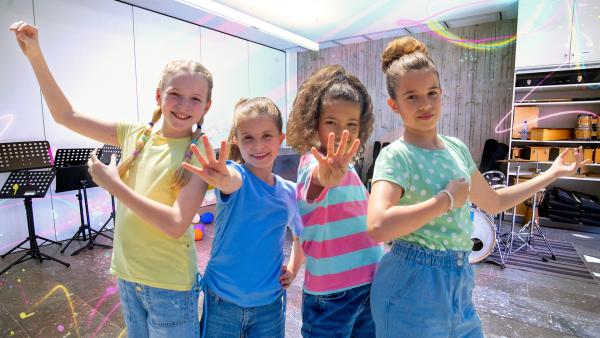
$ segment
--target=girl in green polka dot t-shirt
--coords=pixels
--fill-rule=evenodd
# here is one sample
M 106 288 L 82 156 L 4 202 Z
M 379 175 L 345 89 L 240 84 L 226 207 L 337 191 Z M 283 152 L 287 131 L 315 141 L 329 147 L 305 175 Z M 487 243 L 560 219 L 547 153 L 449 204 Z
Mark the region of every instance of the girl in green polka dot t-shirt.
M 404 127 L 403 135 L 384 149 L 378 157 L 375 166 L 367 220 L 370 236 L 377 241 L 395 240 L 393 248 L 379 263 L 371 290 L 371 307 L 378 337 L 431 337 L 443 336 L 460 337 L 483 337 L 481 323 L 471 300 L 471 295 L 474 284 L 474 272 L 467 259 L 473 245 L 470 237 L 473 227 L 469 212 L 469 200 L 488 213 L 494 214 L 520 203 L 559 177 L 574 174 L 582 164 L 581 151 L 576 152 L 576 162 L 568 165 L 564 159 L 566 153 L 561 154 L 546 172 L 524 183 L 499 190 L 493 190 L 477 169 L 466 146 L 458 139 L 437 134 L 437 122 L 441 115 L 441 90 L 436 66 L 427 54 L 426 45 L 411 37 L 404 37 L 390 42 L 382 56 L 382 67 L 386 77 L 390 108 L 403 119 Z

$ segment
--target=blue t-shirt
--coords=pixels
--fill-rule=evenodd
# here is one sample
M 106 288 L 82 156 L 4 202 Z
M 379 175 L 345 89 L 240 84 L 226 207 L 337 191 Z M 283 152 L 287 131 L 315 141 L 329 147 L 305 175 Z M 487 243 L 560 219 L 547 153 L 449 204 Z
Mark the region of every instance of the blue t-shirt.
M 217 295 L 242 307 L 254 307 L 270 304 L 283 294 L 279 278 L 284 258 L 283 246 L 285 239 L 286 227 L 290 227 L 294 236 L 299 236 L 302 225 L 295 198 L 295 183 L 283 179 L 275 174 L 275 185 L 271 186 L 254 175 L 246 166 L 228 161 L 228 165 L 236 169 L 241 175 L 243 184 L 240 189 L 228 196 L 217 191 L 217 210 L 215 236 L 210 257 L 205 273 L 206 286 Z

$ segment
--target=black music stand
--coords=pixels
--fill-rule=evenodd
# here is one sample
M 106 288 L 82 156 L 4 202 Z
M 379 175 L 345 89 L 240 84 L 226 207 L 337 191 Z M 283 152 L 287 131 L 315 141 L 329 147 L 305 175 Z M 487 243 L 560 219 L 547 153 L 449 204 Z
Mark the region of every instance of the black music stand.
M 87 164 L 90 154 L 95 148 L 75 148 L 73 149 L 58 149 L 56 154 L 55 167 L 57 176 L 56 193 L 77 190 L 77 196 L 79 204 L 80 219 L 81 223 L 79 228 L 75 234 L 67 243 L 61 251 L 62 254 L 74 240 L 81 241 L 88 241 L 87 245 L 83 246 L 72 253 L 71 256 L 75 256 L 85 248 L 92 249 L 96 246 L 107 248 L 112 248 L 112 246 L 94 242 L 98 234 L 103 236 L 112 240 L 110 236 L 101 233 L 91 228 L 91 224 L 89 214 L 89 207 L 87 197 L 87 189 L 93 187 L 97 187 L 97 185 L 92 179 L 89 174 Z
M 35 169 L 48 168 L 52 166 L 52 161 L 49 143 L 45 141 L 36 141 L 32 142 L 0 143 L 0 172 L 12 171 L 0 191 L 0 199 L 23 198 L 26 212 L 29 237 L 0 257 L 4 258 L 18 248 L 26 250 L 26 253 L 0 272 L 0 275 L 16 265 L 32 259 L 44 260 L 53 260 L 69 268 L 70 264 L 40 252 L 39 246 L 49 242 L 60 246 L 61 243 L 36 235 L 34 221 L 32 202 L 32 198 L 44 198 L 55 175 L 54 171 L 31 171 L 23 169 Z M 29 240 L 29 248 L 21 248 Z M 37 243 L 37 239 L 43 240 L 42 244 Z
M 116 156 L 116 163 L 119 164 L 121 157 L 121 149 L 118 147 L 106 144 L 104 144 L 101 150 L 101 154 L 99 158 L 101 162 L 108 165 L 111 161 L 111 157 L 114 153 Z M 111 193 L 111 205 L 112 209 L 109 217 L 103 225 L 98 231 L 99 232 L 95 234 L 94 241 L 97 236 L 102 234 L 104 236 L 102 233 L 110 222 L 112 219 L 114 229 L 116 219 L 115 202 L 114 196 Z M 110 228 L 108 231 L 112 231 Z

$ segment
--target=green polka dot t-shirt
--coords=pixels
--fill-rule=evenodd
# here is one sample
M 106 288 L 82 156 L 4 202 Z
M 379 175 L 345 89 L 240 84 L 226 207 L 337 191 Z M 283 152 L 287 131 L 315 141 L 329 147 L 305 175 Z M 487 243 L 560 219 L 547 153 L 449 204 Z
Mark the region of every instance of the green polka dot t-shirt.
M 407 143 L 402 140 L 397 140 L 382 150 L 376 161 L 373 177 L 373 182 L 384 180 L 394 183 L 403 188 L 403 195 L 397 205 L 412 205 L 428 200 L 443 190 L 450 181 L 462 178 L 470 179 L 476 168 L 468 149 L 458 138 L 437 135 L 446 147 L 443 149 L 429 150 Z M 473 248 L 470 238 L 473 228 L 473 224 L 470 218 L 470 206 L 468 202 L 461 208 L 456 208 L 431 221 L 416 231 L 408 235 L 396 239 L 413 243 L 434 250 L 450 250 L 469 251 Z

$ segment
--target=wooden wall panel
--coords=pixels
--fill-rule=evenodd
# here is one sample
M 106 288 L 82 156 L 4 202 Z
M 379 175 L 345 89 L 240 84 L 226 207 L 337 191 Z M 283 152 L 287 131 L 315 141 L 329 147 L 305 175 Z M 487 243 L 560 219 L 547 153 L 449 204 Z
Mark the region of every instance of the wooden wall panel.
M 469 49 L 449 42 L 430 32 L 415 34 L 415 37 L 427 44 L 430 55 L 436 64 L 440 73 L 443 92 L 443 111 L 438 125 L 440 134 L 458 137 L 468 146 L 475 161 L 479 163 L 485 141 L 491 138 L 508 144 L 509 133 L 496 134 L 494 130 L 499 121 L 509 112 L 511 108 L 515 45 L 511 44 L 491 49 Z M 330 64 L 339 64 L 355 75 L 364 83 L 373 99 L 374 111 L 376 118 L 374 130 L 366 150 L 364 168 L 368 168 L 372 161 L 372 146 L 375 141 L 393 141 L 402 134 L 402 120 L 388 108 L 386 101 L 388 97 L 384 77 L 380 68 L 380 58 L 384 48 L 393 39 L 383 39 L 363 43 L 329 48 L 316 52 L 309 51 L 298 54 L 298 86 L 300 86 L 310 74 L 320 67 Z M 456 35 L 465 39 L 486 39 L 514 34 L 516 30 L 516 20 L 461 27 L 450 31 Z M 508 129 L 510 119 L 506 119 L 499 129 Z

